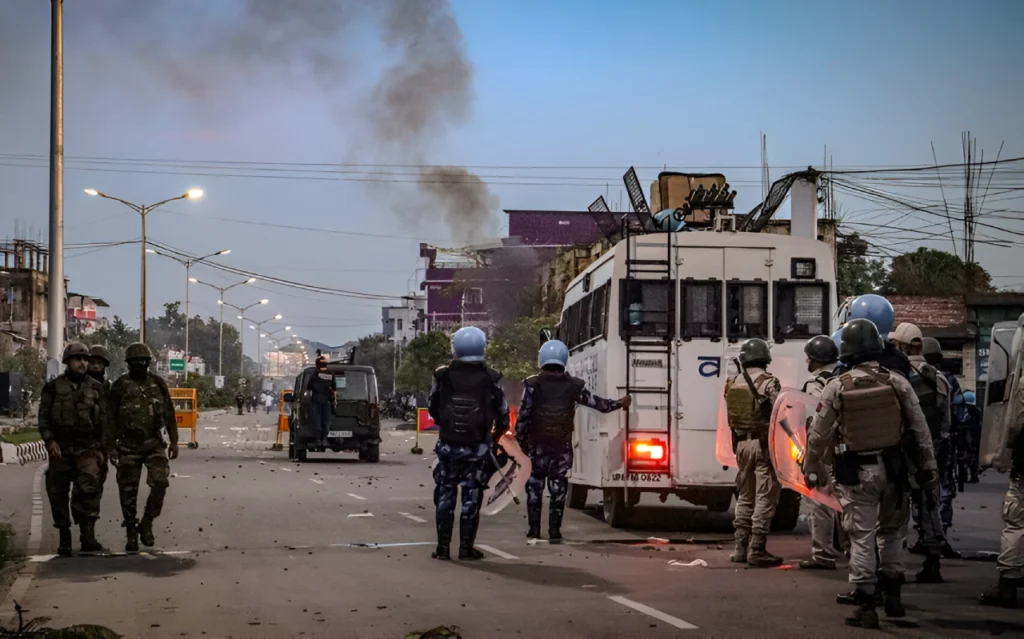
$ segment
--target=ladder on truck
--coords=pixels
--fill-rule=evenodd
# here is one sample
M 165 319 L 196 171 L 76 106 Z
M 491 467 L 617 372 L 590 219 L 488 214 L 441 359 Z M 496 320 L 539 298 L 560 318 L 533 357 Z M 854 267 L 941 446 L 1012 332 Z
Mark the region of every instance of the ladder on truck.
M 638 405 L 637 396 L 655 396 L 664 404 L 666 425 L 665 436 L 668 466 L 667 471 L 671 476 L 673 464 L 672 422 L 673 414 L 670 407 L 672 388 L 672 354 L 675 330 L 675 289 L 672 285 L 672 239 L 675 234 L 670 232 L 659 232 L 649 233 L 627 216 L 623 221 L 623 239 L 626 245 L 625 270 L 623 292 L 631 291 L 632 283 L 640 280 L 665 282 L 668 295 L 666 308 L 654 310 L 641 308 L 641 327 L 649 321 L 665 324 L 666 330 L 661 335 L 647 331 L 635 331 L 629 328 L 629 305 L 623 305 L 627 328 L 623 333 L 626 361 L 625 391 Z M 662 357 L 665 364 L 665 383 L 663 387 L 638 385 L 636 369 L 633 365 L 634 357 L 657 356 Z M 629 493 L 630 461 L 630 432 L 637 432 L 637 424 L 631 423 L 630 411 L 625 411 L 624 459 L 626 468 L 624 487 L 624 505 L 628 508 L 630 504 Z M 664 237 L 665 249 L 663 257 L 651 259 L 640 258 L 637 243 L 644 238 L 655 239 Z

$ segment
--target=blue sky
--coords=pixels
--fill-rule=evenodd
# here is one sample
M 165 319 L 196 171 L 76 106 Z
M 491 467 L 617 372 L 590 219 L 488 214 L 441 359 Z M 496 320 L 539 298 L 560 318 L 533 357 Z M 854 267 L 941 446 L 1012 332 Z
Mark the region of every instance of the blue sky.
M 1003 158 L 1024 156 L 1024 129 L 1019 114 L 1024 98 L 1024 2 L 786 2 L 490 2 L 462 0 L 452 5 L 474 71 L 468 117 L 434 127 L 422 153 L 429 162 L 488 167 L 555 166 L 545 170 L 479 168 L 480 175 L 593 177 L 591 186 L 553 178 L 554 186 L 510 185 L 507 178 L 488 178 L 502 208 L 583 208 L 609 185 L 613 201 L 619 199 L 622 172 L 630 165 L 721 169 L 739 191 L 738 209 L 749 210 L 760 198 L 759 131 L 766 132 L 773 178 L 792 168 L 821 163 L 825 144 L 837 166 L 930 163 L 933 140 L 941 163 L 961 161 L 960 131 L 970 129 L 990 160 L 1004 140 Z M 366 138 L 366 91 L 390 59 L 371 29 L 349 28 L 321 48 L 341 63 L 328 79 L 315 79 L 295 61 L 253 58 L 236 75 L 222 58 L 204 57 L 201 42 L 214 43 L 239 3 L 184 0 L 126 12 L 124 0 L 66 3 L 66 151 L 68 156 L 319 163 L 417 163 L 400 150 L 383 150 Z M 216 217 L 401 236 L 439 242 L 449 237 L 436 212 L 417 204 L 415 185 L 158 174 L 182 169 L 146 166 L 157 174 L 71 170 L 66 175 L 67 243 L 133 239 L 139 235 L 137 215 L 112 203 L 83 195 L 86 185 L 141 203 L 161 199 L 198 185 L 207 191 L 203 202 L 172 204 L 150 217 L 149 237 L 197 254 L 232 248 L 227 263 L 263 273 L 322 285 L 400 295 L 417 264 L 417 240 L 337 235 L 268 228 L 210 219 Z M 0 8 L 0 154 L 45 155 L 48 149 L 48 2 L 6 1 Z M 378 328 L 380 302 L 332 298 L 262 284 L 260 290 L 231 291 L 240 305 L 268 296 L 267 316 L 279 311 L 308 338 L 336 344 Z M 67 270 L 73 289 L 104 297 L 118 314 L 134 322 L 138 292 L 138 246 L 127 246 L 81 255 L 68 252 Z M 13 237 L 15 222 L 46 234 L 48 192 L 45 162 L 0 157 L 0 233 Z M 155 257 L 150 263 L 150 313 L 184 294 L 183 268 Z M 208 80 L 208 93 L 200 100 L 147 70 L 143 51 L 178 60 L 185 75 Z M 1018 275 L 1008 249 L 980 247 L 978 256 L 994 275 Z M 193 289 L 193 313 L 216 314 L 215 292 Z M 197 269 L 199 279 L 222 283 L 231 280 Z M 640 171 L 645 184 L 658 173 L 652 168 Z M 853 212 L 866 205 L 849 199 L 843 205 Z

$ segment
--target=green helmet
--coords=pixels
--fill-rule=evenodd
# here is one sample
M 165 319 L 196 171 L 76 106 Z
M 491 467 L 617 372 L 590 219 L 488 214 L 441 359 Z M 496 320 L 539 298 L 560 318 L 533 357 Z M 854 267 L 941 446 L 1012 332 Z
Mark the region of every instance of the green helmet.
M 105 366 L 110 366 L 110 357 L 108 349 L 105 346 L 96 344 L 90 347 L 90 357 L 103 360 Z
M 866 319 L 855 319 L 846 324 L 842 332 L 840 352 L 840 359 L 845 360 L 858 355 L 880 352 L 884 349 L 883 341 L 875 324 Z
M 943 356 L 941 347 L 937 339 L 930 337 L 924 337 L 922 340 L 922 355 L 929 364 L 936 366 L 942 361 Z
M 739 362 L 745 366 L 758 365 L 768 365 L 772 360 L 769 346 L 766 341 L 758 338 L 751 338 L 742 344 L 739 355 Z
M 152 360 L 152 354 L 148 346 L 143 343 L 133 343 L 126 348 L 125 355 L 125 360 L 140 359 Z
M 76 341 L 68 344 L 65 348 L 62 358 L 62 363 L 67 364 L 70 359 L 74 357 L 79 356 L 88 358 L 90 355 L 89 347 L 82 343 Z

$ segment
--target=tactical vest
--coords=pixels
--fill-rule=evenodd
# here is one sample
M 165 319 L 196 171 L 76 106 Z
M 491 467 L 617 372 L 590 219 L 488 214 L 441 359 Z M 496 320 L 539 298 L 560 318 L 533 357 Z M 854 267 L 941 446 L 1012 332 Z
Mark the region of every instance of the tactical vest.
M 147 447 L 157 442 L 163 443 L 161 432 L 164 425 L 162 421 L 163 411 L 167 410 L 164 405 L 165 399 L 160 386 L 160 382 L 151 374 L 147 374 L 145 381 L 137 382 L 126 375 L 119 380 L 122 391 L 117 412 L 118 416 L 117 430 L 119 443 L 126 448 Z
M 857 452 L 879 450 L 900 444 L 902 436 L 902 408 L 896 390 L 888 380 L 889 372 L 884 368 L 859 365 L 855 369 L 869 374 L 855 377 L 850 371 L 840 376 L 841 421 L 843 432 L 843 439 L 848 451 Z
M 727 380 L 725 395 L 729 427 L 739 434 L 751 434 L 760 435 L 768 432 L 772 407 L 762 394 L 763 402 L 758 402 L 750 386 L 742 374 Z M 770 373 L 763 373 L 753 380 L 753 387 L 760 389 L 763 381 L 771 378 Z
M 309 381 L 309 387 L 312 397 L 322 399 L 329 400 L 332 392 L 335 388 L 334 376 L 326 372 L 315 371 Z
M 585 385 L 584 381 L 564 373 L 543 372 L 526 380 L 526 385 L 532 389 L 532 409 L 529 436 L 531 443 L 538 443 L 554 445 L 565 444 L 571 442 L 576 404 L 578 398 Z
M 834 374 L 834 371 L 820 371 L 813 374 L 811 378 L 805 382 L 802 388 L 802 392 L 811 394 L 812 385 L 814 388 L 814 396 L 820 396 L 821 392 Z
M 61 375 L 54 380 L 54 402 L 51 410 L 52 428 L 55 440 L 60 444 L 81 446 L 90 445 L 99 445 L 102 434 L 102 430 L 100 405 L 102 389 L 94 379 L 87 377 L 80 382 L 74 382 L 65 375 Z
M 938 382 L 935 368 L 927 364 L 922 364 L 919 369 L 912 370 L 910 381 L 917 396 L 933 439 L 941 437 L 941 399 L 938 389 Z
M 454 364 L 442 369 L 438 373 L 441 392 L 440 403 L 440 413 L 442 418 L 439 424 L 439 438 L 446 443 L 460 445 L 473 445 L 486 441 L 493 421 L 491 392 L 495 380 L 490 370 L 482 366 L 467 366 Z

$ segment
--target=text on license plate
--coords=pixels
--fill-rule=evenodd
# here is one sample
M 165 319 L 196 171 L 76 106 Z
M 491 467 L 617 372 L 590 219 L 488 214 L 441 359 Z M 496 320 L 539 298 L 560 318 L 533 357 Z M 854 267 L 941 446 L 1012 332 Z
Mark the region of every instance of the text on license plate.
M 328 436 L 330 438 L 351 438 L 353 435 L 353 431 L 329 431 Z

